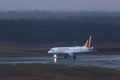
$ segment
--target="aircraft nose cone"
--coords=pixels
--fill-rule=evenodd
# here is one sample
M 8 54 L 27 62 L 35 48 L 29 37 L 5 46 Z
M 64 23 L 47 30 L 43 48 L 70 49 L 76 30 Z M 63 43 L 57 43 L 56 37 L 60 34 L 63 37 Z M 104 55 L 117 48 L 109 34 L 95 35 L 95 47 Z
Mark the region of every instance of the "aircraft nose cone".
M 48 53 L 52 53 L 52 51 L 48 51 Z

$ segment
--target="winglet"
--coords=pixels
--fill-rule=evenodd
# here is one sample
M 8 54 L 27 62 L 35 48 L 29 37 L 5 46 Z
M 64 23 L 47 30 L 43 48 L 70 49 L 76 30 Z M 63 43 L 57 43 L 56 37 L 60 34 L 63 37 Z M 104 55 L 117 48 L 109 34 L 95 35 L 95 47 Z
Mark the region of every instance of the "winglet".
M 91 43 L 92 37 L 91 35 L 84 45 L 85 47 L 90 48 L 91 48 Z

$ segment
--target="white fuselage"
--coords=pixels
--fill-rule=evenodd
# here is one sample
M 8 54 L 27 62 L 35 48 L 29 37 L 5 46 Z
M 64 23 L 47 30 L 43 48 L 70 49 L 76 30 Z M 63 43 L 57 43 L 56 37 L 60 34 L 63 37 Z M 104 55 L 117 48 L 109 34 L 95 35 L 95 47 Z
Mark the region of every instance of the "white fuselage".
M 92 52 L 92 49 L 91 48 L 87 48 L 83 46 L 84 47 L 77 46 L 75 47 L 57 47 L 51 48 L 48 52 L 48 53 L 53 54 L 66 54 L 73 55 L 75 53 L 90 52 Z

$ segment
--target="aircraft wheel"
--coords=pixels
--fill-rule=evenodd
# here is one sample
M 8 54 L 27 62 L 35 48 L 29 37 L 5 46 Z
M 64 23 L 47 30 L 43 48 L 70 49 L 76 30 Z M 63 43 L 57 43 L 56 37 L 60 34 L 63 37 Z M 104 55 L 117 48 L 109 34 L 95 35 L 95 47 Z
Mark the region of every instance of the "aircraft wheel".
M 64 55 L 64 59 L 67 59 L 67 55 Z
M 73 59 L 75 60 L 76 59 L 76 55 L 73 55 Z

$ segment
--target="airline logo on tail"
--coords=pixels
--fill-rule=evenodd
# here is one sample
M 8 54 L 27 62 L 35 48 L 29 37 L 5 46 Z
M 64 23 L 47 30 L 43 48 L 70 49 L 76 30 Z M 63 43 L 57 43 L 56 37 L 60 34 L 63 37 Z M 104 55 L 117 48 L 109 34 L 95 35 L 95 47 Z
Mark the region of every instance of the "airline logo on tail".
M 91 48 L 91 44 L 92 36 L 90 36 L 88 40 L 86 42 L 84 46 L 88 48 Z

